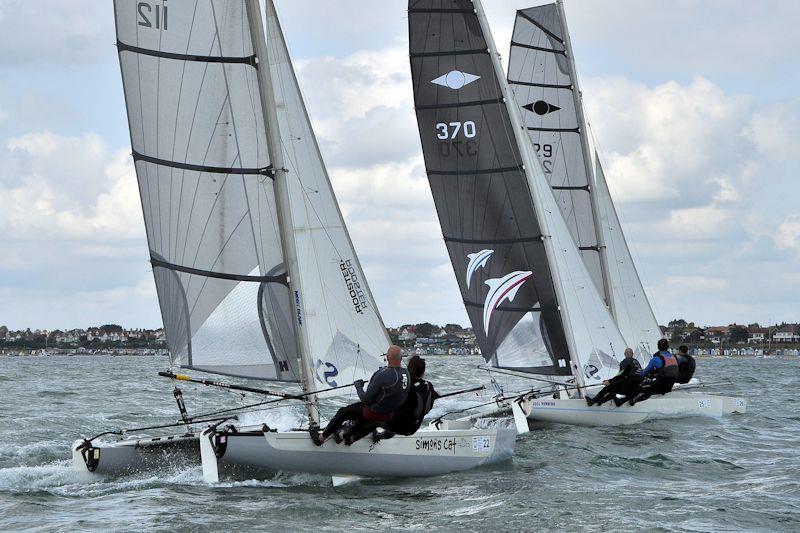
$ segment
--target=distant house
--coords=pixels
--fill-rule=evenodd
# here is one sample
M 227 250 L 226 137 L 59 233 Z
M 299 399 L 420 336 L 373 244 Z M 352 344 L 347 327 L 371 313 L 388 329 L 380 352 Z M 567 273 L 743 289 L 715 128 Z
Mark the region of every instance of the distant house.
M 793 343 L 800 342 L 800 332 L 797 324 L 786 324 L 775 331 L 773 335 L 773 341 L 777 343 Z
M 414 332 L 409 328 L 402 328 L 398 336 L 398 340 L 402 342 L 410 342 L 415 340 L 416 336 Z
M 769 333 L 769 329 L 756 326 L 749 326 L 748 329 L 748 336 L 747 343 L 763 343 L 768 339 Z
M 729 337 L 730 327 L 728 326 L 713 326 L 706 328 L 705 333 L 706 339 L 715 344 L 719 344 L 727 341 Z

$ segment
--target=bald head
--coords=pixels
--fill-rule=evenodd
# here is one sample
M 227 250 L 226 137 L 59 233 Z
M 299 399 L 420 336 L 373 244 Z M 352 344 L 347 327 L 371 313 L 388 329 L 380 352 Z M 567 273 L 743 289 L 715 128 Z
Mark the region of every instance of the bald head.
M 387 350 L 386 356 L 388 365 L 392 367 L 400 367 L 402 359 L 402 351 L 400 347 L 396 345 L 391 345 Z
M 624 356 L 627 358 L 632 358 L 634 354 L 633 350 L 630 348 L 626 348 L 624 352 Z

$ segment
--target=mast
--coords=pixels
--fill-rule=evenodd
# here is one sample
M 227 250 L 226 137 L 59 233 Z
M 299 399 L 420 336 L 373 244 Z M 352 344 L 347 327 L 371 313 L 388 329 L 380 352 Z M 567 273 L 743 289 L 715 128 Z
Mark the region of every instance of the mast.
M 564 45 L 573 85 L 572 91 L 575 109 L 578 120 L 578 128 L 583 135 L 579 135 L 587 179 L 589 180 L 589 195 L 596 240 L 600 257 L 601 272 L 603 287 L 603 295 L 605 302 L 616 320 L 616 311 L 612 303 L 612 298 L 609 280 L 607 253 L 603 233 L 600 228 L 600 221 L 597 206 L 595 179 L 590 148 L 588 142 L 588 132 L 582 104 L 582 94 L 580 90 L 574 56 L 565 15 L 563 0 L 557 0 L 557 7 L 564 31 Z
M 513 129 L 520 133 L 514 134 L 514 139 L 522 158 L 526 176 L 532 195 L 537 196 L 542 194 L 538 189 L 536 180 L 530 178 L 530 173 L 536 164 L 542 164 L 531 153 L 532 146 L 528 139 L 513 95 L 510 90 L 488 22 L 480 0 L 473 0 L 473 5 L 485 39 L 488 46 L 491 59 L 510 119 Z M 562 305 L 565 300 L 560 273 L 554 259 L 556 251 L 551 240 L 548 221 L 539 207 L 540 203 L 534 201 L 536 218 L 542 231 L 542 238 L 546 251 L 547 260 L 551 273 L 561 316 L 568 348 L 571 354 L 578 354 L 570 321 L 564 316 L 567 311 Z M 572 372 L 580 391 L 584 384 L 580 371 L 576 366 L 575 357 L 570 357 L 573 367 Z M 545 193 L 552 194 L 551 190 Z
M 302 320 L 305 315 L 300 284 L 299 266 L 292 227 L 291 206 L 287 181 L 288 172 L 285 167 L 278 119 L 275 104 L 275 98 L 263 23 L 258 0 L 246 0 L 249 28 L 257 61 L 257 72 L 260 88 L 259 93 L 264 120 L 267 146 L 270 154 L 273 171 L 279 231 L 286 264 L 290 296 L 294 309 L 292 322 L 301 371 L 301 382 L 304 393 L 312 393 L 316 392 L 316 385 L 312 376 L 306 336 L 302 330 Z M 319 425 L 318 398 L 316 394 L 311 394 L 306 402 L 310 424 Z M 269 14 L 275 15 L 275 9 L 271 0 L 266 0 L 266 9 Z

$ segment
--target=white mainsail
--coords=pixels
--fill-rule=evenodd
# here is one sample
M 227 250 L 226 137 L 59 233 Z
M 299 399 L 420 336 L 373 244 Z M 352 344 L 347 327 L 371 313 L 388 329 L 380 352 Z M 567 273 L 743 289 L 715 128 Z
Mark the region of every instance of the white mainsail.
M 596 179 L 597 205 L 607 250 L 606 256 L 609 262 L 609 281 L 617 325 L 628 344 L 644 363 L 656 349 L 655 341 L 663 337 L 634 263 L 611 197 L 599 157 L 596 154 Z
M 518 106 L 525 129 L 542 164 L 544 173 L 553 189 L 558 205 L 587 268 L 597 289 L 611 306 L 602 236 L 599 230 L 595 201 L 591 153 L 583 112 L 582 100 L 574 65 L 570 40 L 561 4 L 548 4 L 517 11 L 512 35 L 507 78 Z
M 305 381 L 311 391 L 368 377 L 378 365 L 388 338 L 348 236 L 316 144 L 271 1 L 267 3 L 269 44 L 266 48 L 262 25 L 257 0 L 196 0 L 183 2 L 114 0 L 118 43 L 132 144 L 155 280 L 172 362 L 180 367 L 253 378 Z M 269 152 L 270 134 L 283 146 L 278 158 Z M 265 96 L 273 97 L 277 110 L 264 107 Z

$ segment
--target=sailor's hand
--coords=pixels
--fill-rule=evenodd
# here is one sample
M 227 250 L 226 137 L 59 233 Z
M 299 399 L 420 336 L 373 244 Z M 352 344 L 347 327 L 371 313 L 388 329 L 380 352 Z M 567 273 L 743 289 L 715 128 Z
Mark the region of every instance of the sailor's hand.
M 603 384 L 607 386 L 608 385 L 610 384 L 609 380 L 603 380 Z
M 358 388 L 363 388 L 365 382 L 361 379 L 359 379 L 354 382 L 354 386 Z

